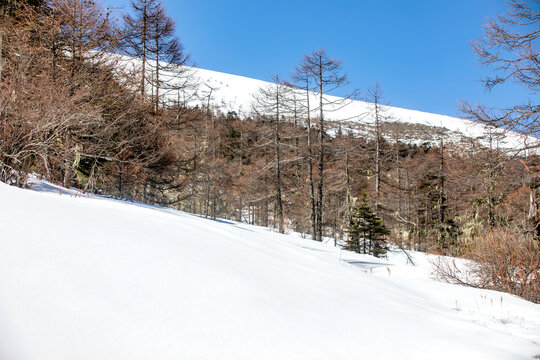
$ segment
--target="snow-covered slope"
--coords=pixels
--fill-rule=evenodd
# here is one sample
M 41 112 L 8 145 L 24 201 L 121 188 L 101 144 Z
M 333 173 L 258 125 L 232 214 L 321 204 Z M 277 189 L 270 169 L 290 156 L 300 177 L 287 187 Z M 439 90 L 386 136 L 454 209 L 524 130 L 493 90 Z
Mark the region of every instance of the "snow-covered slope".
M 215 107 L 225 111 L 234 111 L 240 115 L 247 116 L 252 111 L 253 96 L 260 88 L 270 86 L 269 82 L 203 69 L 193 69 L 192 74 L 198 78 L 200 87 L 195 98 L 191 103 L 204 105 L 209 101 Z M 444 128 L 454 133 L 454 140 L 459 141 L 455 135 L 460 134 L 466 138 L 479 139 L 487 136 L 488 132 L 485 126 L 465 119 L 389 106 L 383 106 L 385 111 L 383 115 L 388 121 Z M 337 103 L 327 107 L 327 119 L 335 121 L 339 121 L 353 129 L 358 125 L 374 123 L 373 105 L 363 101 L 340 101 L 340 97 L 326 96 L 328 103 Z M 539 143 L 537 139 L 525 137 L 512 132 L 507 132 L 498 145 L 502 147 L 517 149 L 535 143 Z M 311 104 L 318 104 L 316 95 L 312 94 Z M 175 99 L 176 94 L 170 94 L 171 98 Z
M 328 244 L 317 243 L 291 235 L 278 235 L 263 228 L 225 221 L 212 221 L 172 210 L 102 198 L 92 198 L 36 181 L 32 192 L 0 184 L 0 358 L 6 360 L 49 359 L 344 359 L 530 359 L 540 353 L 540 307 L 510 295 L 440 283 L 429 278 L 429 263 L 424 255 L 414 254 L 418 267 L 407 266 L 399 255 L 392 256 L 389 262 L 341 251 Z
M 180 74 L 166 71 L 160 73 L 161 81 L 170 82 L 184 90 L 169 90 L 161 89 L 160 95 L 164 102 L 176 102 L 180 101 L 189 106 L 204 106 L 208 105 L 223 112 L 235 112 L 242 117 L 252 114 L 254 98 L 261 88 L 272 86 L 270 82 L 199 68 L 184 66 L 180 68 Z M 385 121 L 390 122 L 446 129 L 451 141 L 457 142 L 472 139 L 488 145 L 487 135 L 496 131 L 478 123 L 464 119 L 385 105 L 381 115 Z M 325 94 L 325 116 L 329 121 L 339 124 L 346 130 L 365 132 L 374 125 L 374 113 L 373 104 L 364 101 L 354 100 L 345 101 L 341 98 Z M 494 145 L 509 149 L 520 149 L 534 145 L 540 145 L 540 141 L 533 137 L 527 137 L 508 131 L 499 137 Z M 118 55 L 112 55 L 112 61 L 120 61 L 122 71 L 140 71 L 141 63 L 140 59 Z M 317 94 L 311 93 L 310 97 L 311 109 L 316 118 L 318 99 Z M 400 139 L 404 141 L 421 142 L 426 139 L 416 139 L 412 137 Z M 298 91 L 299 99 L 304 97 L 304 91 Z M 152 89 L 148 88 L 148 93 L 153 95 Z M 162 63 L 163 68 L 167 67 L 167 63 Z

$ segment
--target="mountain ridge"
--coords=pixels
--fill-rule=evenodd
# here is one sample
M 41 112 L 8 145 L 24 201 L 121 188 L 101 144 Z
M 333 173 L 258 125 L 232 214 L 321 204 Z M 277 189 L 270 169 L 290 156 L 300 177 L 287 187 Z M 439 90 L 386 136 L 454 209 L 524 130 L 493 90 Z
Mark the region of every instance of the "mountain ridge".
M 241 116 L 249 116 L 252 110 L 252 101 L 259 88 L 272 85 L 271 82 L 235 74 L 230 74 L 213 70 L 194 67 L 184 67 L 193 71 L 197 77 L 202 89 L 190 95 L 201 99 L 189 101 L 188 104 L 204 106 L 209 102 L 211 106 L 225 112 L 235 112 Z M 488 137 L 492 134 L 502 134 L 499 147 L 517 150 L 539 144 L 539 139 L 525 136 L 512 131 L 505 131 L 488 127 L 482 124 L 466 119 L 417 110 L 382 104 L 382 108 L 386 112 L 385 116 L 392 122 L 398 122 L 408 124 L 419 124 L 437 128 L 443 128 L 455 133 L 459 133 L 468 138 L 478 140 L 486 146 L 490 142 L 483 139 Z M 328 120 L 341 123 L 352 128 L 359 124 L 369 125 L 374 122 L 370 115 L 372 104 L 362 100 L 351 100 L 349 104 L 340 109 L 328 105 L 326 115 Z M 324 95 L 331 101 L 339 101 L 342 97 L 330 95 Z M 316 93 L 311 93 L 309 101 L 315 101 Z M 212 88 L 210 99 L 207 99 Z M 173 94 L 170 98 L 174 98 Z

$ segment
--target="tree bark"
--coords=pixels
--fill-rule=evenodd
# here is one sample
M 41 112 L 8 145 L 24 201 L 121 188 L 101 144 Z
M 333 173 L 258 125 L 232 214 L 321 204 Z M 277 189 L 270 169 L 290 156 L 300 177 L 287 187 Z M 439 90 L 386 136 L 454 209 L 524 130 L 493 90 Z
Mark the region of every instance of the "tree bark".
M 375 135 L 376 139 L 375 170 L 375 212 L 379 212 L 380 190 L 380 138 L 379 109 L 378 100 L 379 99 L 375 98 L 375 123 L 376 131 Z
M 306 90 L 307 112 L 307 150 L 308 154 L 307 158 L 308 162 L 308 173 L 310 193 L 311 210 L 310 214 L 312 235 L 312 240 L 317 240 L 317 222 L 316 215 L 315 196 L 314 191 L 313 168 L 312 150 L 311 137 L 311 113 L 309 95 L 309 80 L 307 72 L 306 75 Z
M 323 132 L 324 134 L 324 122 L 323 99 L 323 87 L 322 58 L 319 58 L 319 106 L 320 114 L 319 131 L 318 138 L 319 142 L 318 153 L 318 175 L 319 175 L 317 188 L 318 192 L 317 205 L 317 214 L 316 218 L 317 222 L 317 240 L 322 242 L 322 220 L 323 192 L 323 183 L 324 161 L 324 147 L 323 143 L 324 139 Z
M 64 170 L 63 187 L 68 188 L 70 187 L 71 171 L 70 150 L 69 152 L 71 134 L 69 129 L 67 129 L 65 134 L 64 155 Z
M 274 131 L 275 137 L 275 165 L 276 187 L 276 195 L 277 215 L 279 227 L 279 232 L 284 234 L 284 221 L 283 208 L 282 197 L 281 180 L 280 157 L 280 131 L 279 127 L 280 109 L 280 86 L 278 82 L 276 85 L 276 114 Z

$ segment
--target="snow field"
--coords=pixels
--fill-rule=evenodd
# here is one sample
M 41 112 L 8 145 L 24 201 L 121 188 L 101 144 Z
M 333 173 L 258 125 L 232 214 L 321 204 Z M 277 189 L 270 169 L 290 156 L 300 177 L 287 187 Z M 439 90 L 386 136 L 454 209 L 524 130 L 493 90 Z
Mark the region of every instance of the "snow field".
M 53 185 L 33 179 L 33 191 L 0 185 L 0 359 L 24 359 L 418 359 L 529 359 L 540 353 L 540 306 L 506 294 L 445 284 L 431 279 L 428 255 L 413 253 L 417 267 L 407 266 L 403 254 L 393 253 L 387 261 L 343 251 L 332 246 L 293 236 L 276 234 L 264 228 L 226 221 L 212 221 L 177 211 L 93 196 L 76 196 L 68 191 L 63 194 Z

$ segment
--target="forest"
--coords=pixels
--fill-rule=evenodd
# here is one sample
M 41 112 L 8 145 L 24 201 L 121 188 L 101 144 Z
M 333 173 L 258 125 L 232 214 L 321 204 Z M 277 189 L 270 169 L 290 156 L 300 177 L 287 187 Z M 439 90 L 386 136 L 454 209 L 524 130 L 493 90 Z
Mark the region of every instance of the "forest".
M 50 181 L 87 192 L 174 208 L 213 219 L 230 219 L 273 228 L 280 233 L 296 231 L 316 241 L 330 241 L 349 250 L 383 257 L 390 247 L 472 259 L 472 277 L 464 278 L 451 262 L 443 260 L 437 264 L 438 276 L 447 281 L 509 292 L 536 302 L 540 302 L 540 213 L 540 160 L 534 148 L 509 149 L 498 145 L 507 130 L 538 138 L 539 104 L 524 103 L 496 110 L 465 102 L 461 104 L 462 116 L 485 124 L 489 129 L 483 139 L 455 139 L 448 130 L 393 121 L 387 114 L 387 100 L 379 83 L 362 91 L 371 107 L 368 122 L 352 127 L 347 122 L 332 119 L 331 110 L 358 97 L 354 93 L 336 100 L 327 96 L 348 82 L 342 63 L 320 48 L 291 65 L 291 76 L 274 76 L 271 85 L 254 94 L 250 116 L 209 105 L 212 89 L 198 82 L 191 69 L 191 57 L 175 33 L 175 24 L 158 0 L 134 0 L 129 13 L 119 14 L 92 0 L 3 0 L 0 10 L 0 181 L 22 187 L 30 174 L 38 174 Z M 486 67 L 495 67 L 492 77 L 484 80 L 487 88 L 514 81 L 536 93 L 540 83 L 540 61 L 536 46 L 540 14 L 518 1 L 511 1 L 507 13 L 487 24 L 485 37 L 473 43 L 473 50 Z M 200 96 L 187 102 L 179 94 L 188 92 Z

